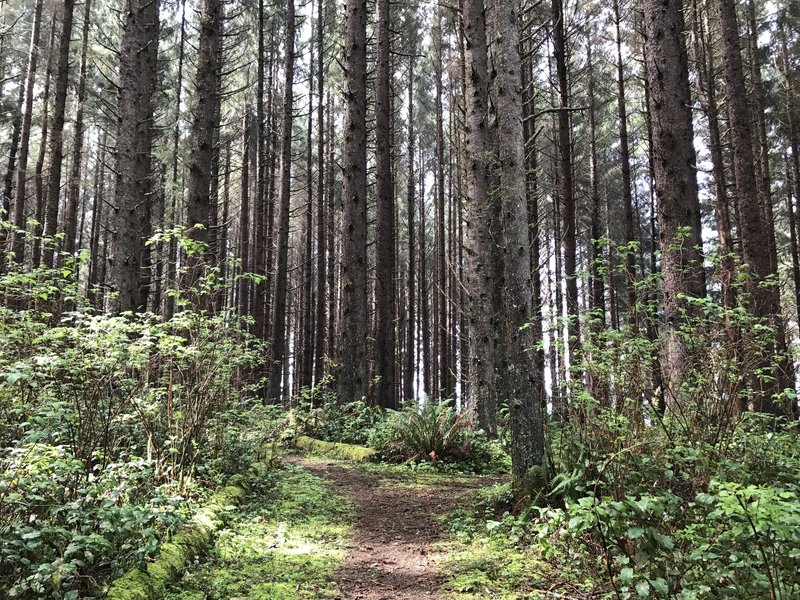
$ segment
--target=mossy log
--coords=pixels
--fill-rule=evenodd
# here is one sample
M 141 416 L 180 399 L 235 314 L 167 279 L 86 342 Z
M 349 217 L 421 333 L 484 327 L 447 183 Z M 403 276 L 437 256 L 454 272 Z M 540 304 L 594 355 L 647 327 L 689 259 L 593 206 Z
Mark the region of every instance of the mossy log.
M 376 459 L 376 450 L 361 446 L 349 444 L 323 441 L 306 436 L 299 436 L 295 441 L 295 446 L 299 449 L 329 456 L 340 459 L 356 462 L 368 462 Z
M 209 502 L 198 511 L 189 523 L 180 529 L 170 542 L 163 544 L 155 559 L 147 565 L 145 570 L 135 566 L 111 585 L 105 597 L 109 600 L 155 600 L 163 597 L 167 585 L 178 576 L 192 559 L 206 549 L 212 543 L 215 532 L 224 524 L 227 512 L 231 506 L 237 506 L 247 494 L 242 478 L 233 478 L 228 485 L 214 494 Z

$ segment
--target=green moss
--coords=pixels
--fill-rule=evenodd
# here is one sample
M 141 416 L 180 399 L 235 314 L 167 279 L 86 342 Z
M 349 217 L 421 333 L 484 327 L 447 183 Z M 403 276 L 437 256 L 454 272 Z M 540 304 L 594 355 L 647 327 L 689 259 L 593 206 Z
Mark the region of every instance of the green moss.
M 186 573 L 177 587 L 164 596 L 168 600 L 195 600 L 200 592 L 210 599 L 246 598 L 256 600 L 312 600 L 335 597 L 332 580 L 346 553 L 346 541 L 354 512 L 352 506 L 346 498 L 332 492 L 323 480 L 300 468 L 288 467 L 279 471 L 277 484 L 265 494 L 243 505 L 228 527 L 220 531 L 214 548 L 209 555 L 209 560 Z
M 190 559 L 199 554 L 210 544 L 216 531 L 223 523 L 228 509 L 239 504 L 246 495 L 246 491 L 242 485 L 229 485 L 214 494 L 208 503 L 196 513 L 192 521 L 182 528 L 171 541 L 162 545 L 156 558 L 148 564 L 145 572 L 136 566 L 111 585 L 106 596 L 108 600 L 151 600 L 163 598 L 167 586 L 186 566 Z
M 373 449 L 356 445 L 323 441 L 306 436 L 299 436 L 295 441 L 296 448 L 303 450 L 319 454 L 327 455 L 332 457 L 355 462 L 367 462 L 376 458 L 376 451 Z

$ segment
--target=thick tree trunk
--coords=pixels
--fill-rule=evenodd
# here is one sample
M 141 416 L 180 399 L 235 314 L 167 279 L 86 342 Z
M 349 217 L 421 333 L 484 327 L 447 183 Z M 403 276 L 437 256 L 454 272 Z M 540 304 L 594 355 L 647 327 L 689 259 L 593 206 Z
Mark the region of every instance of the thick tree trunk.
M 128 0 L 128 8 L 121 47 L 119 85 L 117 148 L 117 180 L 115 194 L 114 243 L 114 281 L 118 296 L 115 307 L 118 312 L 143 310 L 147 305 L 148 287 L 147 274 L 149 251 L 145 244 L 150 232 L 151 154 L 153 119 L 152 96 L 156 86 L 159 21 L 159 0 Z
M 368 322 L 367 299 L 367 171 L 366 89 L 367 67 L 367 0 L 347 0 L 345 22 L 345 87 L 346 107 L 344 128 L 343 175 L 343 237 L 341 266 L 342 282 L 339 369 L 337 380 L 338 399 L 341 403 L 358 400 L 367 395 L 367 338 Z
M 195 77 L 195 99 L 189 144 L 189 170 L 187 212 L 190 238 L 201 245 L 189 255 L 186 287 L 191 293 L 203 274 L 204 263 L 210 263 L 214 259 L 209 253 L 212 236 L 212 207 L 211 190 L 215 132 L 218 127 L 219 110 L 217 106 L 220 100 L 218 91 L 221 66 L 219 62 L 222 37 L 223 4 L 221 0 L 203 0 L 199 24 L 198 59 Z M 197 306 L 207 305 L 203 300 Z
M 506 324 L 504 394 L 510 409 L 512 474 L 518 495 L 544 491 L 531 487 L 544 485 L 542 467 L 544 456 L 544 435 L 541 405 L 543 382 L 537 369 L 534 349 L 539 340 L 531 324 L 536 311 L 533 305 L 526 190 L 521 77 L 522 73 L 516 12 L 513 3 L 495 0 L 491 8 L 493 82 L 492 86 L 496 116 L 500 206 L 502 215 L 503 267 L 505 287 L 503 317 Z
M 496 219 L 489 201 L 489 166 L 491 155 L 488 125 L 488 57 L 483 0 L 464 0 L 463 11 L 465 56 L 467 67 L 466 95 L 467 209 L 466 243 L 467 249 L 466 288 L 469 295 L 469 336 L 470 356 L 468 394 L 466 401 L 467 415 L 474 426 L 486 430 L 491 436 L 496 433 L 497 390 L 495 369 L 497 360 L 492 316 L 495 311 L 492 301 L 497 274 L 493 271 L 491 257 L 494 252 L 492 248 L 491 222 Z
M 375 295 L 376 325 L 374 350 L 376 383 L 374 403 L 383 408 L 396 409 L 395 386 L 395 329 L 396 303 L 394 289 L 395 267 L 394 250 L 394 188 L 392 178 L 391 138 L 393 117 L 391 109 L 390 26 L 390 0 L 377 0 L 377 63 L 376 86 L 376 197 L 377 207 L 376 244 L 376 284 Z
M 680 333 L 684 311 L 691 313 L 691 306 L 685 297 L 699 297 L 704 295 L 700 233 L 696 225 L 699 221 L 699 207 L 695 166 L 687 57 L 683 36 L 684 22 L 681 2 L 677 0 L 644 0 L 645 53 L 649 91 L 649 113 L 652 125 L 653 163 L 655 179 L 655 190 L 658 201 L 659 238 L 662 255 L 661 266 L 663 277 L 663 306 L 667 337 L 665 350 L 664 373 L 668 409 L 679 412 L 683 407 L 683 388 L 691 384 L 687 377 L 691 368 L 691 362 L 685 342 Z
M 777 370 L 772 382 L 764 382 L 762 378 L 752 377 L 756 395 L 751 402 L 751 410 L 775 414 L 781 411 L 774 401 L 774 395 L 793 385 L 789 376 L 789 361 L 786 355 L 785 339 L 780 307 L 779 290 L 777 286 L 763 285 L 768 278 L 778 276 L 772 264 L 769 237 L 769 224 L 765 222 L 763 207 L 759 201 L 751 126 L 746 98 L 744 94 L 745 84 L 734 0 L 717 0 L 721 30 L 724 73 L 726 82 L 729 123 L 739 217 L 739 228 L 742 247 L 742 258 L 749 272 L 746 288 L 749 295 L 749 309 L 754 316 L 764 320 L 775 328 L 774 348 L 765 349 L 764 366 L 774 366 Z

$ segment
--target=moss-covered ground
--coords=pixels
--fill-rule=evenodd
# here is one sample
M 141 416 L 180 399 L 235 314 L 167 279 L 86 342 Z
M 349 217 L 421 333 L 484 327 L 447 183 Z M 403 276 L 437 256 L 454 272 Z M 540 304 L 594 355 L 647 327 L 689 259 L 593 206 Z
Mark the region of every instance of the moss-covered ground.
M 480 488 L 473 493 L 471 500 L 440 518 L 449 532 L 438 546 L 438 560 L 442 569 L 450 575 L 443 589 L 443 596 L 449 600 L 528 600 L 552 598 L 606 598 L 598 593 L 592 581 L 584 580 L 583 575 L 560 554 L 558 559 L 545 551 L 544 541 L 533 538 L 530 529 L 524 525 L 525 515 L 512 516 L 507 510 L 514 509 L 510 485 L 506 483 Z M 537 510 L 531 506 L 527 511 Z
M 198 562 L 173 586 L 173 590 L 166 596 L 167 600 L 239 599 L 262 600 L 289 600 L 334 598 L 333 576 L 345 555 L 345 543 L 352 518 L 352 507 L 346 498 L 331 491 L 323 480 L 298 467 L 287 465 L 272 474 L 273 485 L 266 486 L 263 493 L 254 492 L 227 527 L 220 532 L 215 546 L 208 557 L 198 557 Z
M 298 600 L 342 597 L 336 579 L 347 566 L 347 543 L 361 536 L 355 506 L 346 496 L 340 473 L 338 491 L 324 478 L 290 462 L 271 473 L 271 483 L 252 493 L 228 526 L 220 532 L 215 546 L 206 557 L 200 557 L 184 576 L 174 584 L 166 600 L 242 599 L 265 600 Z M 508 484 L 495 484 L 498 478 L 443 471 L 435 467 L 354 462 L 328 459 L 324 463 L 353 473 L 355 478 L 366 477 L 378 484 L 374 491 L 378 500 L 378 487 L 390 493 L 417 498 L 435 496 L 441 501 L 439 541 L 430 553 L 444 582 L 439 597 L 454 600 L 545 598 L 574 591 L 579 598 L 591 585 L 581 585 L 579 573 L 567 573 L 568 565 L 554 565 L 542 556 L 536 541 L 522 538 L 526 532 L 515 527 L 516 519 L 497 511 L 511 497 Z M 570 580 L 572 585 L 553 587 L 552 582 Z M 371 551 L 380 552 L 379 544 L 371 545 Z M 359 489 L 357 493 L 369 495 L 369 490 Z M 358 502 L 371 502 L 368 497 Z

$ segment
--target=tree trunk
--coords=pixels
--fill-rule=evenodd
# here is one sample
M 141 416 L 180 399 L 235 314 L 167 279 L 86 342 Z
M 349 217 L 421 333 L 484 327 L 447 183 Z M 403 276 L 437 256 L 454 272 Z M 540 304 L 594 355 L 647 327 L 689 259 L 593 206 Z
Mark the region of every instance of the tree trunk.
M 239 242 L 240 276 L 250 272 L 250 199 L 249 195 L 250 179 L 251 128 L 250 107 L 246 105 L 243 126 L 243 141 L 241 175 L 241 193 L 239 225 Z M 242 276 L 238 283 L 238 317 L 246 317 L 249 313 L 249 280 Z
M 81 159 L 83 146 L 87 67 L 88 40 L 91 12 L 91 0 L 85 0 L 80 63 L 77 96 L 77 112 L 75 122 L 74 139 L 72 151 L 72 169 L 69 180 L 68 189 L 67 212 L 65 222 L 65 251 L 69 256 L 75 252 L 75 247 L 78 211 L 81 183 Z
M 683 311 L 691 312 L 691 307 L 685 297 L 700 297 L 704 295 L 700 233 L 696 226 L 699 221 L 699 207 L 696 176 L 694 170 L 696 160 L 694 148 L 687 57 L 683 36 L 684 22 L 681 2 L 677 0 L 645 0 L 644 5 L 645 52 L 649 95 L 649 110 L 652 126 L 653 163 L 656 195 L 658 204 L 659 239 L 662 253 L 661 268 L 663 275 L 663 306 L 667 337 L 665 350 L 664 373 L 668 409 L 678 411 L 684 408 L 683 387 L 692 384 L 688 379 L 691 363 L 680 329 L 684 321 Z
M 286 358 L 287 305 L 288 275 L 289 226 L 291 191 L 292 132 L 295 34 L 295 13 L 294 0 L 288 0 L 286 6 L 285 45 L 284 99 L 282 123 L 281 180 L 278 221 L 277 256 L 276 261 L 271 344 L 271 364 L 266 398 L 269 403 L 280 403 L 282 396 L 281 382 L 284 362 Z
M 317 296 L 315 320 L 315 336 L 314 385 L 319 385 L 325 374 L 325 341 L 327 337 L 326 306 L 326 293 L 333 293 L 333 290 L 326 290 L 327 278 L 327 271 L 329 264 L 327 255 L 330 250 L 327 245 L 326 221 L 327 217 L 325 191 L 325 122 L 324 118 L 325 48 L 325 13 L 324 0 L 318 0 L 317 59 L 317 91 L 318 95 L 317 116 L 317 244 L 317 255 L 316 290 Z
M 492 316 L 495 309 L 492 302 L 496 282 L 491 257 L 494 252 L 492 248 L 491 221 L 496 219 L 489 201 L 489 182 L 490 142 L 488 127 L 488 57 L 483 0 L 464 0 L 463 11 L 465 58 L 468 71 L 466 85 L 466 107 L 467 207 L 466 244 L 467 248 L 466 289 L 469 295 L 469 335 L 470 357 L 468 390 L 466 409 L 468 417 L 475 427 L 483 429 L 493 436 L 496 432 L 496 416 L 497 406 L 495 372 L 496 360 L 495 335 Z
M 186 0 L 181 0 L 181 23 L 179 41 L 179 49 L 175 93 L 174 116 L 175 122 L 172 134 L 171 179 L 171 202 L 170 227 L 175 229 L 180 223 L 179 212 L 181 208 L 183 193 L 178 178 L 179 151 L 181 116 L 181 103 L 183 87 L 183 69 L 185 54 L 186 22 Z M 166 277 L 167 285 L 172 287 L 176 292 L 178 287 L 177 274 L 177 267 L 180 253 L 177 236 L 172 235 L 170 239 L 167 254 L 167 270 Z M 166 320 L 171 319 L 174 314 L 176 303 L 175 296 L 171 294 L 166 297 L 164 315 Z
M 499 201 L 502 215 L 503 267 L 505 288 L 503 318 L 506 324 L 504 393 L 510 410 L 512 474 L 517 493 L 521 496 L 543 491 L 544 434 L 541 407 L 544 384 L 537 369 L 534 349 L 539 340 L 531 324 L 536 311 L 533 305 L 526 190 L 521 76 L 522 70 L 515 5 L 501 0 L 495 0 L 491 8 L 493 82 L 499 181 Z
M 114 280 L 118 296 L 115 309 L 119 312 L 143 310 L 147 305 L 148 288 L 147 273 L 149 251 L 145 244 L 150 232 L 151 154 L 153 119 L 152 96 L 156 86 L 159 24 L 159 0 L 128 0 L 128 8 L 121 47 L 119 85 L 117 149 L 117 179 L 115 193 L 114 243 Z
M 46 267 L 52 267 L 54 263 L 54 252 L 58 251 L 60 245 L 55 239 L 58 223 L 59 202 L 61 194 L 61 179 L 63 164 L 63 135 L 66 113 L 66 102 L 69 77 L 69 59 L 75 0 L 64 0 L 62 11 L 62 18 L 56 74 L 52 127 L 49 138 L 49 167 L 47 180 L 46 207 L 44 234 L 48 244 L 53 244 L 50 248 L 44 247 L 43 260 Z
M 764 286 L 765 279 L 778 276 L 771 263 L 769 225 L 765 222 L 763 210 L 759 198 L 756 177 L 756 166 L 753 154 L 751 126 L 745 94 L 745 85 L 734 0 L 717 0 L 721 30 L 724 73 L 726 84 L 729 121 L 739 218 L 739 228 L 742 247 L 742 258 L 749 271 L 746 289 L 749 295 L 749 310 L 756 317 L 775 327 L 774 347 L 765 350 L 763 367 L 772 366 L 777 368 L 773 382 L 764 382 L 762 378 L 752 377 L 756 395 L 751 402 L 751 410 L 776 414 L 780 412 L 780 408 L 775 402 L 774 396 L 792 385 L 789 376 L 789 362 L 786 354 L 784 330 L 781 316 L 778 286 Z M 778 356 L 774 356 L 777 348 Z
M 24 101 L 19 144 L 19 156 L 14 205 L 14 224 L 16 230 L 13 237 L 12 247 L 15 261 L 21 266 L 24 262 L 25 237 L 24 232 L 26 225 L 26 195 L 27 169 L 32 121 L 32 115 L 35 81 L 38 62 L 43 0 L 37 0 L 34 9 L 31 37 L 26 74 L 24 85 Z
M 194 289 L 203 274 L 204 257 L 207 265 L 213 261 L 210 251 L 212 216 L 211 181 L 215 132 L 218 127 L 219 111 L 217 105 L 220 100 L 218 91 L 221 68 L 219 59 L 222 40 L 223 5 L 221 0 L 203 0 L 199 23 L 198 58 L 195 80 L 195 102 L 189 144 L 189 171 L 187 211 L 190 238 L 199 245 L 189 253 L 186 288 L 193 295 L 199 291 Z M 199 307 L 207 304 L 199 299 Z
M 573 182 L 571 121 L 569 113 L 569 89 L 565 18 L 562 0 L 553 0 L 552 7 L 553 45 L 558 85 L 558 153 L 559 179 L 558 194 L 562 211 L 562 234 L 564 273 L 566 280 L 566 302 L 568 323 L 567 327 L 569 358 L 571 366 L 577 365 L 580 342 L 580 332 L 577 275 L 576 207 Z
M 367 169 L 366 90 L 367 66 L 367 0 L 346 0 L 345 48 L 346 104 L 344 131 L 344 149 L 342 158 L 344 179 L 342 192 L 344 209 L 342 226 L 343 238 L 341 269 L 342 275 L 342 316 L 340 328 L 340 369 L 337 379 L 338 400 L 342 403 L 361 399 L 367 395 L 367 358 L 366 354 L 368 322 L 367 300 L 368 296 L 366 243 L 367 239 Z
M 636 287 L 635 254 L 631 245 L 635 240 L 630 157 L 624 72 L 624 67 L 622 55 L 621 20 L 619 0 L 613 0 L 613 5 L 615 28 L 617 84 L 617 101 L 619 128 L 621 172 L 622 178 L 622 190 L 624 213 L 624 229 L 625 241 L 628 246 L 625 263 L 628 312 L 628 321 L 630 325 L 636 327 Z
M 377 378 L 374 403 L 383 408 L 395 409 L 397 405 L 395 395 L 395 329 L 396 303 L 394 289 L 395 268 L 394 253 L 395 249 L 394 230 L 394 188 L 392 178 L 391 138 L 393 117 L 391 109 L 390 26 L 390 0 L 377 0 L 377 39 L 376 110 L 376 195 L 377 209 L 376 244 L 376 279 L 375 304 L 376 312 L 375 355 L 375 374 Z
M 408 168 L 407 177 L 406 210 L 408 222 L 408 237 L 407 318 L 403 400 L 412 402 L 415 398 L 414 383 L 416 376 L 416 254 L 415 224 L 416 202 L 415 194 L 416 186 L 415 163 L 416 141 L 416 131 L 414 125 L 414 91 L 416 56 L 416 37 L 410 49 L 408 84 L 408 143 L 407 154 Z

